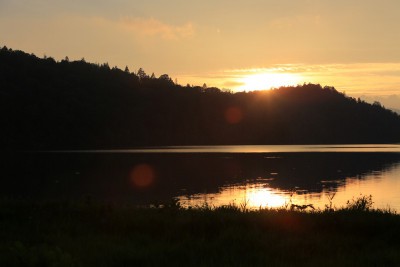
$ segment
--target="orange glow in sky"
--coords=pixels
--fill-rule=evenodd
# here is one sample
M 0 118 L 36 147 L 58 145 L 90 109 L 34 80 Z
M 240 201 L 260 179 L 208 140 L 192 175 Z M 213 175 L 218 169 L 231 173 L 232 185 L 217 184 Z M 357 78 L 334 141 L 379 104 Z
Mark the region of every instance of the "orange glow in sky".
M 182 85 L 201 85 L 205 82 L 208 86 L 235 91 L 250 91 L 282 86 L 310 83 L 332 86 L 352 97 L 360 97 L 371 102 L 378 100 L 387 107 L 400 108 L 400 37 L 398 30 L 400 23 L 400 0 L 372 1 L 349 0 L 345 1 L 325 1 L 309 0 L 281 1 L 271 0 L 255 1 L 235 0 L 204 1 L 158 0 L 138 1 L 116 0 L 112 1 L 100 0 L 70 1 L 38 0 L 0 0 L 0 45 L 34 54 L 41 58 L 45 55 L 61 60 L 68 56 L 71 61 L 85 58 L 86 62 L 104 63 L 124 69 L 127 65 L 132 72 L 142 68 L 149 74 L 153 72 L 158 76 L 165 73 Z

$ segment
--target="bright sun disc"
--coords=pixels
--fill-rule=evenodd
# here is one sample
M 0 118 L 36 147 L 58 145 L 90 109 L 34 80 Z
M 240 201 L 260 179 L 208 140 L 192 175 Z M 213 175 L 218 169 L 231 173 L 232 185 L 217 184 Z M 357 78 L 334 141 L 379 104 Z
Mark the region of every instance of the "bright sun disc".
M 281 73 L 260 73 L 258 74 L 252 74 L 239 79 L 238 80 L 242 85 L 237 88 L 240 92 L 241 91 L 269 90 L 268 89 L 284 86 L 297 85 L 302 80 L 299 76 L 295 74 Z

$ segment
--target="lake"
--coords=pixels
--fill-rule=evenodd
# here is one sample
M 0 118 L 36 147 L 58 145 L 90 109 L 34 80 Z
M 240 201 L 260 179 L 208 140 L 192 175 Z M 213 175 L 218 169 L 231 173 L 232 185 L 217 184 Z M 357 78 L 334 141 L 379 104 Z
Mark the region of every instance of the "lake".
M 245 205 L 249 208 L 312 204 L 317 208 L 324 208 L 331 197 L 334 206 L 344 206 L 347 200 L 363 195 L 373 195 L 374 207 L 400 209 L 400 145 L 375 145 L 302 145 L 270 146 L 203 146 L 148 148 L 117 150 L 45 151 L 2 153 L 2 184 L 0 191 L 1 197 L 40 200 L 81 200 L 90 199 L 147 206 L 152 204 L 156 205 L 169 202 L 173 198 L 178 199 L 183 206 L 200 206 L 205 204 L 217 206 L 230 204 Z

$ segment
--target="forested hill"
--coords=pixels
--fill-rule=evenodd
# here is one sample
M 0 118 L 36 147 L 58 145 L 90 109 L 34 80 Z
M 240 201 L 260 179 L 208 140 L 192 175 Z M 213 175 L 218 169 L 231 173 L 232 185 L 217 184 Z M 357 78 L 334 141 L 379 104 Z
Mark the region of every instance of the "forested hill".
M 67 59 L 57 62 L 50 57 L 42 59 L 19 51 L 13 51 L 5 47 L 0 50 L 0 101 L 1 149 L 68 149 L 101 148 L 128 148 L 142 146 L 181 145 L 267 144 L 344 143 L 387 143 L 400 141 L 400 116 L 384 108 L 378 102 L 372 105 L 346 96 L 333 88 L 312 84 L 293 87 L 284 87 L 268 91 L 241 93 L 224 92 L 216 88 L 208 88 L 204 86 L 183 86 L 176 84 L 165 74 L 158 77 L 148 75 L 141 69 L 136 73 L 130 73 L 128 69 L 111 68 L 106 64 L 99 65 L 87 63 L 83 60 L 72 62 Z

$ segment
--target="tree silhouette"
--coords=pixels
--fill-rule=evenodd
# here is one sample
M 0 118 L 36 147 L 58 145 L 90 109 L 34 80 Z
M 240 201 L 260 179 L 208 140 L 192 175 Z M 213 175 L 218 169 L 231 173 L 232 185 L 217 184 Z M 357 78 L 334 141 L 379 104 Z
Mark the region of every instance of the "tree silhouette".
M 149 77 L 146 73 L 142 68 L 139 68 L 138 72 L 137 70 L 137 75 L 141 81 L 142 80 L 149 78 Z
M 149 77 L 141 67 L 136 74 L 121 70 L 115 67 L 111 69 L 107 63 L 99 65 L 80 61 L 65 61 L 57 62 L 52 58 L 41 59 L 33 55 L 3 47 L 0 51 L 0 122 L 2 126 L 0 142 L 3 149 L 47 149 L 108 148 L 169 145 L 279 144 L 330 143 L 388 143 L 400 141 L 400 116 L 377 103 L 371 104 L 348 97 L 331 87 L 322 87 L 317 84 L 305 84 L 297 86 L 282 87 L 267 91 L 244 92 L 232 93 L 214 87 L 182 85 L 173 82 L 169 75 L 164 74 L 157 78 L 153 75 Z

